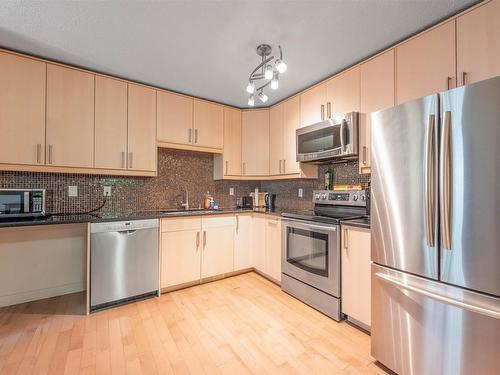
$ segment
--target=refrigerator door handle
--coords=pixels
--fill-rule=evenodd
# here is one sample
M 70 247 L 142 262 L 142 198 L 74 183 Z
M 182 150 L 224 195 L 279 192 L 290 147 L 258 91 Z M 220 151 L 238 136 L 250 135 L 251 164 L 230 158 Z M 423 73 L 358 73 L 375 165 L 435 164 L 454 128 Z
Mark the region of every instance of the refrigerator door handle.
M 436 181 L 435 174 L 436 172 L 435 167 L 436 163 L 435 132 L 435 115 L 429 115 L 426 133 L 425 171 L 425 224 L 426 242 L 429 247 L 435 247 L 434 229 L 435 227 L 435 195 Z
M 476 313 L 497 319 L 500 319 L 500 311 L 496 311 L 485 308 L 464 302 L 460 301 L 423 289 L 419 288 L 396 279 L 392 277 L 382 273 L 377 272 L 375 275 L 376 277 L 397 287 L 403 289 L 414 292 L 444 303 L 453 306 L 467 310 Z
M 451 250 L 451 230 L 450 226 L 451 214 L 451 154 L 451 143 L 450 138 L 451 134 L 451 112 L 446 110 L 443 114 L 443 124 L 440 149 L 440 215 L 441 219 L 440 222 L 442 237 L 443 248 L 446 249 Z

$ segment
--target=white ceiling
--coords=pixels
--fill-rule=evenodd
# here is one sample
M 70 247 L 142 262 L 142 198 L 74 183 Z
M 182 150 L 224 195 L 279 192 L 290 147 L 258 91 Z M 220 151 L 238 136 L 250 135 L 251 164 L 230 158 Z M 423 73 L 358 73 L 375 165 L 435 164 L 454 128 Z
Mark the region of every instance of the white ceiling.
M 204 98 L 241 107 L 247 107 L 245 88 L 249 74 L 259 62 L 254 47 L 264 42 L 276 47 L 281 43 L 288 70 L 282 77 L 278 91 L 268 90 L 270 105 L 370 55 L 476 2 L 472 0 L 355 0 L 333 1 L 84 1 L 18 1 L 2 0 L 0 4 L 0 46 L 16 50 Z

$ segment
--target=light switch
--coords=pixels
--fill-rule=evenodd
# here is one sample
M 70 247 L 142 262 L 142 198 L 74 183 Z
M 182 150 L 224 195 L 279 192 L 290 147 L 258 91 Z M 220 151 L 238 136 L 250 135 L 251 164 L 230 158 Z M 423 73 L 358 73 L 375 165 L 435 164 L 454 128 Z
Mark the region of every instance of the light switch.
M 68 196 L 71 197 L 77 197 L 78 195 L 78 187 L 73 185 L 69 185 L 71 186 L 68 186 Z
M 234 189 L 235 188 L 231 187 L 229 189 L 229 195 L 232 196 L 234 195 Z
M 303 188 L 299 188 L 298 191 L 298 197 L 302 198 L 303 196 Z

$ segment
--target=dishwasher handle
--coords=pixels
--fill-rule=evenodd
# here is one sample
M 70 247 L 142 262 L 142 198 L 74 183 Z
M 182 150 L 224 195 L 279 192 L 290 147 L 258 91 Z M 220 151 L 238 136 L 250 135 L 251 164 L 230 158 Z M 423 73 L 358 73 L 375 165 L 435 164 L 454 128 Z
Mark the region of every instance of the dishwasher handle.
M 117 231 L 116 233 L 122 234 L 125 235 L 131 235 L 137 232 L 137 229 L 132 229 L 134 230 L 129 230 Z

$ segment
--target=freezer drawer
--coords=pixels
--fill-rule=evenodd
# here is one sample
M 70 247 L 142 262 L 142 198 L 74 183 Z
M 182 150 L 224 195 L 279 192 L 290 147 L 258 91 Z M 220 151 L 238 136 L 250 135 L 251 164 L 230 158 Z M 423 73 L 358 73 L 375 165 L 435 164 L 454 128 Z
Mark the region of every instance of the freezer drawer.
M 106 223 L 91 224 L 91 283 L 90 296 L 92 310 L 120 302 L 154 293 L 159 290 L 158 241 L 158 220 L 140 220 L 128 222 Z
M 372 338 L 371 345 L 372 356 L 389 368 L 399 374 L 453 375 L 468 374 L 495 374 L 500 367 L 499 345 L 500 341 L 500 299 L 483 295 L 372 264 L 371 274 L 372 282 Z

